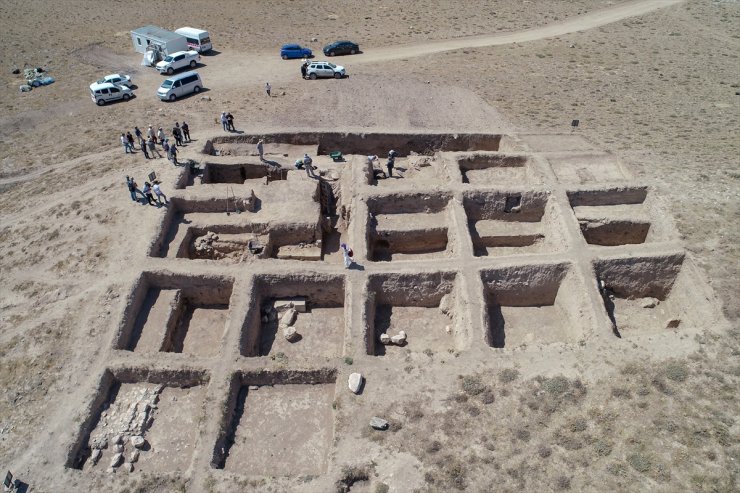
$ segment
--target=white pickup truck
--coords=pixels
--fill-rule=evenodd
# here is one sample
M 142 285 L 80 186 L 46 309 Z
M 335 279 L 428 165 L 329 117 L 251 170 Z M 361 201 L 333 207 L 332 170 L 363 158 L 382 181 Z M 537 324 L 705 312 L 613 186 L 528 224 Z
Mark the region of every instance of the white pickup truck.
M 195 68 L 200 58 L 198 51 L 191 50 L 189 51 L 183 51 L 172 53 L 156 64 L 157 70 L 161 73 L 170 75 L 182 68 Z

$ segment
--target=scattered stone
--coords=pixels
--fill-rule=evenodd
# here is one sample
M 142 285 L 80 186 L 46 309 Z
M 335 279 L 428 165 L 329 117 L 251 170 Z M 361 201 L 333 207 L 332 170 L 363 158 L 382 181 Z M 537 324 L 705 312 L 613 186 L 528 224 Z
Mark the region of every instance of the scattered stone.
M 130 463 L 126 463 L 125 468 L 128 472 L 132 472 L 134 471 L 134 467 L 133 463 L 129 462 Z
M 143 448 L 146 442 L 145 438 L 142 436 L 132 436 L 130 439 L 131 445 L 137 449 L 139 449 Z
M 359 373 L 353 373 L 349 375 L 348 382 L 348 386 L 351 391 L 355 394 L 359 394 L 362 387 L 364 381 L 364 377 Z
M 251 390 L 259 390 L 259 386 L 255 385 L 250 385 L 248 389 Z
M 112 439 L 112 443 L 115 445 L 121 444 L 123 443 L 123 439 L 122 435 L 115 435 Z
M 91 442 L 91 448 L 96 449 L 103 449 L 107 448 L 108 444 L 108 440 L 106 436 L 104 435 L 97 435 Z
M 124 445 L 122 444 L 116 444 L 114 449 L 115 451 L 115 453 L 122 453 L 124 450 Z
M 373 417 L 370 421 L 370 426 L 375 429 L 378 430 L 382 430 L 380 431 L 387 430 L 389 427 L 389 423 L 385 420 L 381 418 L 377 417 Z
M 391 342 L 394 344 L 399 345 L 403 345 L 406 341 L 407 336 L 405 332 L 406 331 L 401 331 L 396 335 L 391 337 Z
M 450 294 L 446 294 L 441 298 L 439 306 L 440 311 L 444 314 L 451 317 L 453 312 L 452 313 L 454 302 L 454 297 Z
M 134 463 L 138 461 L 140 454 L 139 450 L 135 450 L 130 454 L 129 461 L 130 463 Z
M 283 330 L 283 334 L 285 338 L 288 342 L 295 342 L 299 340 L 300 336 L 294 327 L 285 327 Z
M 654 308 L 659 302 L 660 301 L 654 298 L 646 298 L 643 300 L 642 307 L 645 308 Z
M 102 455 L 102 451 L 99 449 L 94 449 L 92 452 L 91 456 L 91 460 L 93 465 L 96 465 L 100 459 Z
M 452 332 L 452 327 L 449 325 L 448 324 L 445 328 L 445 332 L 448 334 L 451 334 Z
M 297 312 L 294 308 L 290 308 L 284 313 L 280 319 L 280 325 L 286 327 L 290 327 L 295 323 L 297 316 Z
M 115 468 L 119 466 L 120 466 L 124 459 L 123 454 L 119 453 L 116 453 L 112 458 L 110 464 L 110 468 Z
M 199 99 L 202 101 L 210 101 L 212 100 L 210 96 L 203 96 Z
M 319 40 L 315 37 L 314 37 L 312 38 L 311 39 L 312 42 L 316 42 Z
M 381 334 L 379 339 L 382 344 L 387 345 L 391 343 L 391 338 L 388 334 L 384 333 L 382 334 Z
M 668 320 L 666 324 L 666 328 L 678 328 L 681 322 L 682 321 L 678 318 L 673 318 Z
M 282 311 L 294 308 L 297 312 L 301 313 L 305 313 L 307 310 L 307 301 L 305 297 L 292 297 L 290 298 L 286 298 L 276 299 L 273 305 L 277 311 Z

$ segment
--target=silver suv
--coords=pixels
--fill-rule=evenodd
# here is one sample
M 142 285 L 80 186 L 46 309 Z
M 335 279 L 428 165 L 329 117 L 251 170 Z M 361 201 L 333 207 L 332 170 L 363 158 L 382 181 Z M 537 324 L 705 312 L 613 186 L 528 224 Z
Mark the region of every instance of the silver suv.
M 339 79 L 343 78 L 346 75 L 344 66 L 340 66 L 324 61 L 314 61 L 309 64 L 306 71 L 307 78 L 314 80 L 320 77 L 333 77 Z

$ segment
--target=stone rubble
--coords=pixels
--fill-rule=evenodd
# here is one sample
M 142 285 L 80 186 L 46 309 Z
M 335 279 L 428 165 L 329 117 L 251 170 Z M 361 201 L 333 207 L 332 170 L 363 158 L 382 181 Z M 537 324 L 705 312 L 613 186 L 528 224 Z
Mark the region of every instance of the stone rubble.
M 405 332 L 406 331 L 401 331 L 396 335 L 391 337 L 391 342 L 396 345 L 402 345 L 406 342 L 407 336 Z
M 297 342 L 300 338 L 300 336 L 294 327 L 284 327 L 283 330 L 283 334 L 285 338 L 288 342 Z
M 373 417 L 370 421 L 370 426 L 375 429 L 383 431 L 388 429 L 389 427 L 389 423 L 385 420 L 379 417 Z
M 362 374 L 358 373 L 353 373 L 349 375 L 348 382 L 348 386 L 351 391 L 355 394 L 359 394 L 362 387 L 363 381 L 364 383 L 364 378 Z

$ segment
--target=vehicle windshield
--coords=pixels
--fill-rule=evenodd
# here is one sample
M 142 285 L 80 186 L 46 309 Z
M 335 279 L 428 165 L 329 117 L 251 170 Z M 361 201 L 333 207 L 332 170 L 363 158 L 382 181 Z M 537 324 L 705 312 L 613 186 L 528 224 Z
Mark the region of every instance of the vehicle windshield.
M 327 63 L 327 64 L 330 68 L 335 69 L 336 67 L 336 65 L 332 63 Z
M 101 79 L 95 82 L 98 84 L 101 84 L 107 81 L 105 79 Z
M 168 57 L 165 57 L 163 61 L 168 63 L 173 61 L 175 59 L 171 56 L 166 56 Z
M 168 79 L 163 82 L 161 87 L 168 88 L 172 87 L 173 83 L 173 81 Z

